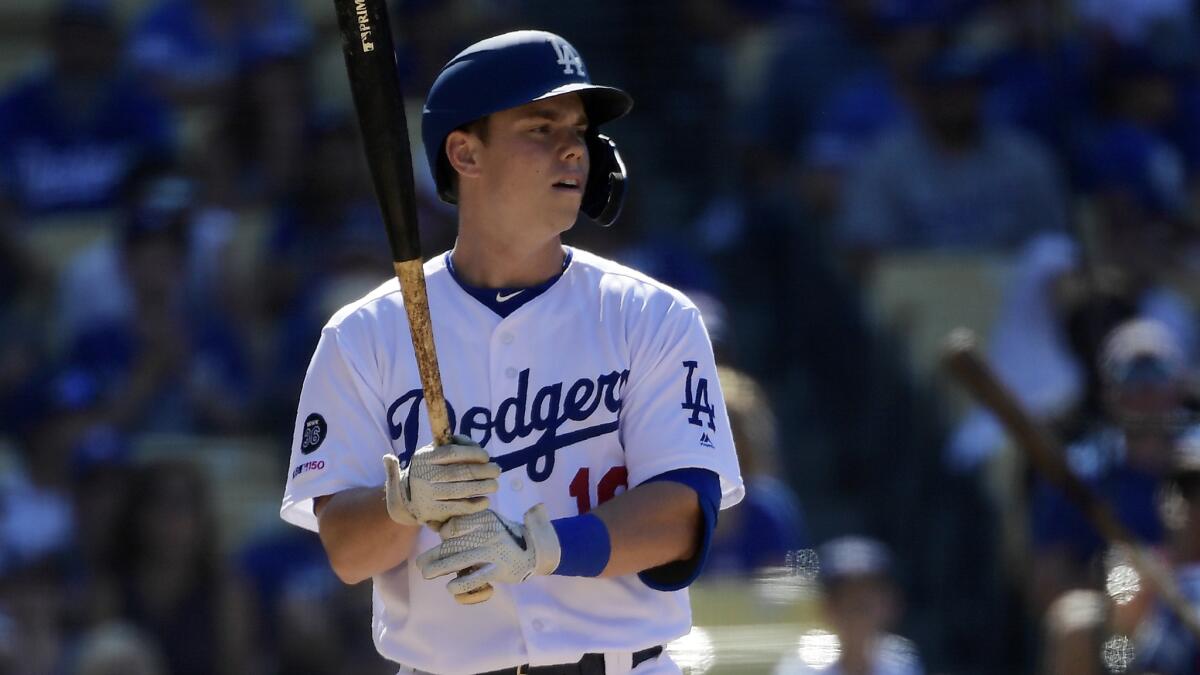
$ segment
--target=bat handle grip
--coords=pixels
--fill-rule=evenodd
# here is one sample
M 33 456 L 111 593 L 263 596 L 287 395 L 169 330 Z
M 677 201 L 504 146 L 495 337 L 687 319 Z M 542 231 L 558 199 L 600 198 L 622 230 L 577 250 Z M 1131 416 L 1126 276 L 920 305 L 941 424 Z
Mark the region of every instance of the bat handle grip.
M 420 259 L 394 262 L 395 272 L 400 284 L 410 328 L 415 355 L 429 418 L 434 445 L 448 445 L 451 440 L 451 432 L 439 369 L 430 316 L 423 266 Z

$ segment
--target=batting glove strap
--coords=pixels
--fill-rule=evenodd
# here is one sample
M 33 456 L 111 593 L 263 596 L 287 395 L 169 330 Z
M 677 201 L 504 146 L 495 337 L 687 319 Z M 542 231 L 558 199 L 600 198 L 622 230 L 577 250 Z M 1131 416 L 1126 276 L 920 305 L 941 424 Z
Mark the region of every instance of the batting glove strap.
M 484 511 L 489 505 L 488 495 L 497 491 L 500 466 L 491 462 L 487 452 L 465 436 L 454 436 L 450 445 L 440 446 L 428 445 L 415 452 L 407 467 L 402 468 L 398 458 L 391 453 L 383 457 L 386 472 L 385 495 L 389 515 L 395 522 L 406 525 L 432 524 L 435 528 L 448 519 Z
M 465 570 L 471 571 L 447 584 L 448 590 L 462 602 L 480 601 L 473 597 L 484 587 L 496 582 L 516 584 L 536 574 L 549 575 L 559 566 L 561 550 L 557 535 L 542 503 L 526 511 L 523 523 L 514 522 L 491 510 L 451 519 L 444 524 L 439 533 L 445 538 L 442 543 L 417 557 L 416 563 L 426 580 Z

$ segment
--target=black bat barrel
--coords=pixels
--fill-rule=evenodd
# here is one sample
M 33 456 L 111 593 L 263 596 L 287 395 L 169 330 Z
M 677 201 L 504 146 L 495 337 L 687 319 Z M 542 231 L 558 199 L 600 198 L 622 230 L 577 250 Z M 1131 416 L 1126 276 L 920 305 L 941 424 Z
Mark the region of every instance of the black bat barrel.
M 414 184 L 407 123 L 397 72 L 395 52 L 385 0 L 334 0 L 342 39 L 344 57 L 375 190 L 385 223 L 394 262 L 421 259 Z

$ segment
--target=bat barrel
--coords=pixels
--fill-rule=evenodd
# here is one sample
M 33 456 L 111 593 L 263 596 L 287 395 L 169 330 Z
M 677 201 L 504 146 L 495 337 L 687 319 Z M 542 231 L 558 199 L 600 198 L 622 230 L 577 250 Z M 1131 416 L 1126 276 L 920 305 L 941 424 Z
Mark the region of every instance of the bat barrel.
M 405 111 L 398 78 L 394 47 L 385 0 L 334 0 L 342 39 L 343 51 L 365 149 L 376 193 L 385 222 L 394 263 L 419 259 L 421 255 L 415 203 L 415 191 Z

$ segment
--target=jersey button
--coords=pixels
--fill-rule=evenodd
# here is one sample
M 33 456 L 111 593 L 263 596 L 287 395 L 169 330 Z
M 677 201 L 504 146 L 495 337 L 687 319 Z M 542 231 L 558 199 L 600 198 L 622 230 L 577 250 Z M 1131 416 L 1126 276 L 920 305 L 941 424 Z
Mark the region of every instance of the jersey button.
M 536 631 L 540 632 L 544 630 L 545 626 L 544 622 L 539 619 L 534 619 L 531 623 L 532 628 Z
M 516 478 L 511 481 L 510 485 L 512 490 L 516 491 L 520 491 L 523 487 L 523 483 L 520 478 Z
M 513 367 L 508 367 L 505 371 L 505 376 L 510 379 L 517 377 L 517 370 Z
M 501 342 L 506 345 L 512 344 L 515 338 L 512 333 L 506 332 L 501 335 Z

